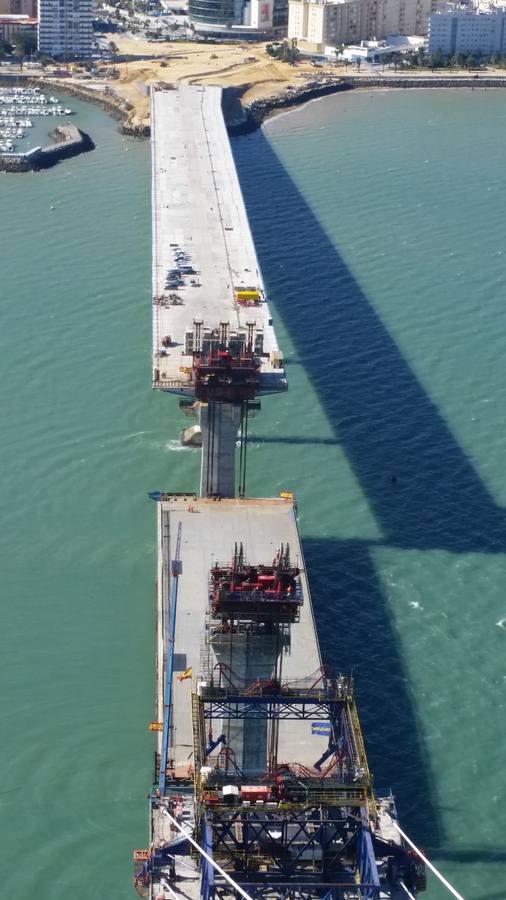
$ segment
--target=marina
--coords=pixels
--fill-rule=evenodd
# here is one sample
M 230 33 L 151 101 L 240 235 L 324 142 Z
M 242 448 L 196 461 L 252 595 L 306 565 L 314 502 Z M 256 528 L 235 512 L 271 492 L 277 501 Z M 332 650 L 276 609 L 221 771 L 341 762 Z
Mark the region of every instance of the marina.
M 71 108 L 61 105 L 59 100 L 54 96 L 47 97 L 39 88 L 0 88 L 0 153 L 13 153 L 27 150 L 34 146 L 33 139 L 34 134 L 38 137 L 41 131 L 40 126 L 47 123 L 50 119 L 70 116 L 73 112 Z M 35 132 L 29 132 L 35 125 Z

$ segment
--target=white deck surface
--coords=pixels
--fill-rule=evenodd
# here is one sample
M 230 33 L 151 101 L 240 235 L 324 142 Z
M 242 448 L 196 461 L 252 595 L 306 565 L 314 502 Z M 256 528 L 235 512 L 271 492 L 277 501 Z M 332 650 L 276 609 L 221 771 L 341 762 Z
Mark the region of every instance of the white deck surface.
M 179 577 L 175 644 L 176 662 L 173 679 L 173 706 L 174 740 L 169 752 L 180 774 L 192 763 L 191 752 L 193 748 L 191 698 L 200 669 L 200 659 L 209 589 L 208 584 L 209 572 L 214 562 L 227 562 L 232 558 L 235 541 L 242 541 L 249 563 L 271 562 L 282 542 L 290 544 L 292 563 L 302 568 L 301 583 L 304 599 L 299 622 L 292 625 L 290 646 L 283 656 L 282 682 L 307 677 L 320 668 L 321 661 L 311 602 L 293 504 L 286 499 L 235 500 L 183 499 L 179 497 L 159 503 L 159 611 L 166 623 L 170 590 L 170 562 L 175 553 L 178 528 L 181 522 L 181 551 L 182 573 Z M 328 738 L 311 735 L 311 721 L 280 721 L 278 762 L 296 762 L 311 766 L 327 746 Z M 231 657 L 226 650 L 220 660 L 228 662 L 236 674 L 249 680 L 270 675 L 275 655 L 272 639 L 255 636 L 246 647 L 238 641 Z M 248 768 L 266 768 L 266 723 L 247 721 L 248 736 L 244 738 L 241 722 L 233 722 L 229 738 L 238 759 Z M 159 721 L 163 716 L 163 672 L 160 664 L 158 685 Z M 193 680 L 177 682 L 177 672 L 193 667 Z M 215 738 L 221 733 L 220 727 L 227 729 L 226 723 L 214 722 L 213 727 Z M 164 659 L 161 635 L 159 628 L 158 661 Z
M 263 283 L 221 109 L 221 88 L 181 86 L 176 89 L 152 91 L 151 127 L 152 137 L 152 211 L 153 233 L 152 271 L 153 305 L 153 366 L 155 387 L 192 394 L 190 374 L 181 373 L 181 368 L 192 368 L 192 357 L 184 355 L 185 334 L 196 318 L 212 329 L 227 322 L 232 332 L 252 321 L 264 330 L 264 352 L 269 355 L 262 363 L 262 391 L 283 390 L 286 386 L 284 370 L 273 367 L 270 354 L 279 350 L 273 326 L 269 325 L 270 313 L 266 301 L 257 307 L 242 307 L 235 302 L 234 289 L 253 287 L 263 292 Z M 185 286 L 166 288 L 168 270 L 176 268 L 175 253 L 178 248 L 188 254 L 188 262 L 198 274 L 185 276 Z M 178 293 L 183 305 L 159 306 L 155 298 L 168 298 L 169 293 Z M 166 351 L 161 342 L 164 337 L 170 337 L 173 345 Z

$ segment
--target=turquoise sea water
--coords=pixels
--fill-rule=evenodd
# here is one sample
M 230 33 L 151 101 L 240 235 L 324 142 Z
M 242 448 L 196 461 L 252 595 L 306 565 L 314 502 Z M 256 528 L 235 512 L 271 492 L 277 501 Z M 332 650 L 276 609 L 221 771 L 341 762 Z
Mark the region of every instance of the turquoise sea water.
M 504 321 L 506 251 L 504 159 L 506 108 L 503 92 L 387 93 L 332 97 L 270 122 L 263 131 L 234 141 L 234 149 L 282 345 L 289 360 L 290 394 L 267 401 L 252 426 L 248 486 L 252 495 L 295 489 L 325 658 L 355 672 L 363 725 L 376 784 L 395 787 L 403 823 L 469 900 L 498 900 L 506 896 L 504 744 L 505 640 L 506 535 Z M 1 894 L 13 900 L 131 897 L 131 848 L 147 844 L 146 791 L 150 782 L 153 741 L 145 728 L 153 713 L 155 515 L 145 491 L 162 487 L 180 489 L 197 484 L 198 453 L 178 449 L 181 418 L 176 401 L 150 392 L 150 247 L 149 146 L 122 138 L 105 114 L 72 101 L 98 149 L 39 175 L 0 178 L 0 214 L 2 409 L 1 481 L 2 645 L 0 833 L 5 859 Z M 445 893 L 431 881 L 427 900 L 439 900 Z

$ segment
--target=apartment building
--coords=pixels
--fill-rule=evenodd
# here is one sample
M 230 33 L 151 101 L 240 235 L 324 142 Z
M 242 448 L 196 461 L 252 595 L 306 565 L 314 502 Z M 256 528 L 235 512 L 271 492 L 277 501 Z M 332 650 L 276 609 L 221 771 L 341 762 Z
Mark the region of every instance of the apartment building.
M 428 25 L 427 19 L 435 5 L 435 0 L 289 0 L 288 38 L 297 38 L 303 48 L 315 52 L 322 52 L 326 46 L 338 46 L 342 44 L 356 44 L 363 40 L 383 39 L 388 35 L 427 35 Z
M 38 0 L 38 51 L 52 57 L 66 59 L 91 57 L 93 40 L 92 23 L 92 0 Z
M 488 11 L 467 8 L 463 9 L 459 8 L 445 12 L 435 13 L 429 17 L 428 52 L 432 54 L 438 52 L 448 55 L 452 55 L 461 53 L 466 54 L 489 56 L 497 55 L 502 56 L 506 55 L 506 10 L 491 7 Z

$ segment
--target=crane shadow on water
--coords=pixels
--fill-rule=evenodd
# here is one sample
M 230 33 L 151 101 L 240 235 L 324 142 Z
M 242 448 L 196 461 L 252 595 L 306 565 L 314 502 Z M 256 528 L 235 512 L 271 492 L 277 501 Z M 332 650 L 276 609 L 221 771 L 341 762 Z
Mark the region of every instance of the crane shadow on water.
M 382 531 L 382 544 L 406 550 L 445 550 L 452 553 L 501 553 L 506 551 L 506 513 L 496 503 L 381 320 L 261 130 L 232 142 L 237 168 L 266 285 L 293 343 L 295 357 L 302 363 L 323 406 L 335 438 L 320 441 L 341 445 Z M 444 838 L 429 758 L 397 636 L 367 541 L 308 540 L 304 546 L 324 659 L 357 672 L 359 704 L 376 785 L 395 786 L 405 824 L 425 845 L 441 846 Z
M 260 445 L 265 444 L 277 444 L 293 446 L 298 445 L 305 445 L 312 446 L 319 445 L 336 446 L 339 442 L 334 438 L 310 437 L 306 438 L 301 436 L 291 435 L 293 436 L 279 435 L 273 436 L 260 435 L 256 436 L 255 434 L 250 432 L 248 435 L 249 442 Z
M 356 694 L 369 761 L 376 788 L 392 789 L 399 800 L 403 824 L 420 841 L 438 846 L 442 837 L 430 769 L 430 761 L 416 715 L 416 705 L 411 693 L 395 628 L 366 542 L 308 538 L 302 540 L 323 660 L 334 663 L 343 672 L 354 671 Z
M 494 553 L 506 551 L 506 512 L 494 501 L 438 409 L 424 389 L 368 299 L 260 130 L 235 142 L 236 162 L 262 269 L 271 295 L 293 342 L 297 359 L 303 364 L 324 407 L 336 441 L 343 447 L 388 544 L 407 549 Z M 390 475 L 395 477 L 398 489 L 392 492 Z M 269 216 L 269 229 L 265 228 L 265 216 Z

